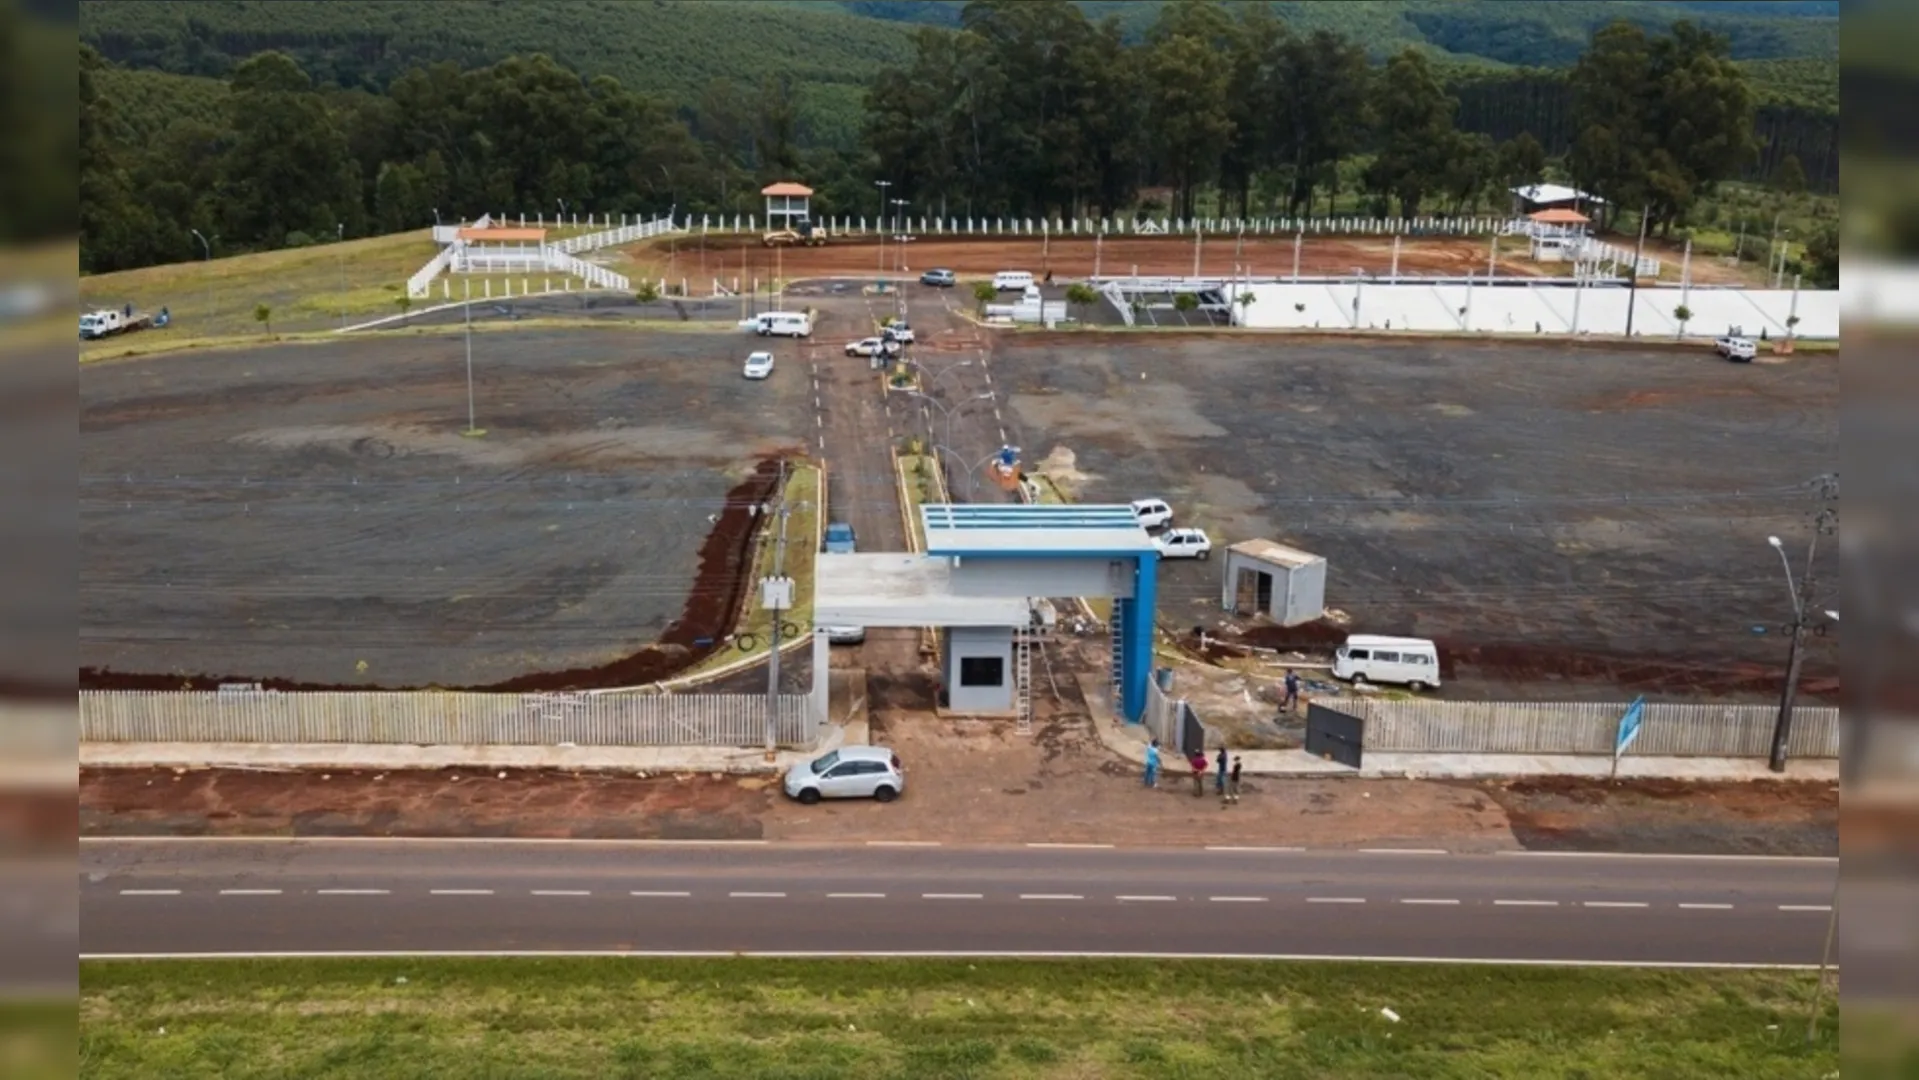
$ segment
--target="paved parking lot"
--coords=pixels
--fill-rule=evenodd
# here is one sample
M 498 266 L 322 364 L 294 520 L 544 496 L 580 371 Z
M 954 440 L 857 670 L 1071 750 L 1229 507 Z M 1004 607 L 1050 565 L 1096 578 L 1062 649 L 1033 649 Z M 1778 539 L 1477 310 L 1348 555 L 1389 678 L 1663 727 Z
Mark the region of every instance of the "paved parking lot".
M 1331 564 L 1327 600 L 1359 630 L 1436 637 L 1462 655 L 1527 649 L 1540 668 L 1514 679 L 1596 676 L 1589 665 L 1555 665 L 1544 652 L 1698 664 L 1701 687 L 1753 694 L 1776 684 L 1790 604 L 1769 533 L 1803 544 L 1813 503 L 1795 486 L 1838 467 L 1836 361 L 1818 356 L 1775 365 L 1732 366 L 1692 353 L 1542 346 L 1026 333 L 1002 338 L 992 359 L 1028 457 L 1089 501 L 1124 501 L 1153 494 L 1172 500 L 1182 523 L 1206 527 L 1219 545 L 1265 536 L 1325 555 Z M 1161 582 L 1161 619 L 1168 626 L 1219 625 L 1220 561 L 1169 566 Z M 1816 639 L 1810 674 L 1836 679 L 1836 640 Z
M 793 346 L 774 344 L 784 363 L 766 383 L 740 378 L 746 337 L 708 332 L 642 334 L 600 328 L 474 334 L 474 399 L 481 436 L 468 437 L 464 347 L 460 336 L 363 336 L 321 344 L 183 354 L 81 368 L 80 666 L 172 678 L 200 674 L 356 686 L 480 686 L 539 672 L 606 664 L 641 649 L 717 594 L 714 575 L 729 572 L 702 549 L 730 492 L 748 489 L 757 462 L 810 446 L 812 395 Z

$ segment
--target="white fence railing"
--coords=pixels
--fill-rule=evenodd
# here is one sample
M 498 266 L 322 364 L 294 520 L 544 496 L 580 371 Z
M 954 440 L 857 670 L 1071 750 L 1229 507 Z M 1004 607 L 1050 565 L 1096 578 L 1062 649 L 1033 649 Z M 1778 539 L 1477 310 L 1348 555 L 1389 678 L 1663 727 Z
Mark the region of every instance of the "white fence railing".
M 1350 697 L 1319 700 L 1315 703 L 1363 719 L 1365 751 L 1426 753 L 1611 754 L 1626 704 L 1393 701 Z M 1641 731 L 1628 752 L 1634 756 L 1767 757 L 1777 710 L 1773 705 L 1646 704 Z M 1840 746 L 1839 708 L 1803 707 L 1796 709 L 1787 753 L 1794 758 L 1837 758 Z
M 328 693 L 117 691 L 86 691 L 79 694 L 80 740 L 104 742 L 368 743 L 426 745 L 459 744 L 621 746 L 705 745 L 750 747 L 764 745 L 766 696 L 762 694 L 695 694 L 671 695 L 542 693 L 514 694 L 411 692 Z M 819 734 L 805 694 L 780 696 L 777 743 L 790 747 L 811 746 Z
M 646 222 L 612 228 L 599 232 L 584 234 L 560 240 L 551 246 L 562 252 L 573 254 L 636 242 L 672 232 L 684 231 L 675 225 L 673 217 L 669 215 Z
M 569 273 L 582 279 L 594 287 L 622 291 L 631 291 L 631 281 L 626 276 L 595 264 L 584 261 L 562 251 L 548 248 L 548 266 L 554 270 Z

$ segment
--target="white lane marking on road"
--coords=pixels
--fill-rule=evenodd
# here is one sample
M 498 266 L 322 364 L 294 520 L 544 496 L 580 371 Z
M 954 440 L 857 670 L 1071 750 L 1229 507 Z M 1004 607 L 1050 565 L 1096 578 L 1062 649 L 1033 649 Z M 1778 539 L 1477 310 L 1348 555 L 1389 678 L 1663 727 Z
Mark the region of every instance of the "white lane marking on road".
M 316 895 L 390 895 L 390 890 L 382 889 L 334 888 L 332 889 L 316 889 Z
M 1305 847 L 1265 846 L 1213 845 L 1207 845 L 1203 850 L 1215 852 L 1256 853 L 1296 853 L 1305 851 Z
M 1018 897 L 1022 900 L 1050 901 L 1055 900 L 1070 901 L 1083 900 L 1084 896 L 1075 894 L 1027 894 L 1023 893 Z
M 1115 846 L 1111 843 L 1083 843 L 1061 842 L 1028 842 L 1024 846 L 1035 849 L 1110 849 Z
M 687 891 L 634 890 L 628 894 L 635 897 L 650 898 L 684 898 L 692 895 Z
M 1644 902 L 1616 901 L 1584 901 L 1581 906 L 1592 908 L 1648 908 L 1650 903 Z
M 493 889 L 478 889 L 448 888 L 446 889 L 433 889 L 429 891 L 429 895 L 448 896 L 490 896 L 495 894 Z
M 816 413 L 816 427 L 823 427 L 823 417 Z
M 823 433 L 818 440 L 820 449 L 823 451 L 825 447 L 824 448 L 824 444 Z
M 733 898 L 785 898 L 787 894 L 783 892 L 745 891 L 734 891 L 727 894 Z
M 1120 895 L 1115 899 L 1121 902 L 1171 902 L 1176 901 L 1176 897 L 1169 895 Z
M 1443 849 L 1413 849 L 1391 848 L 1364 848 L 1356 850 L 1361 854 L 1384 855 L 1445 855 L 1450 853 Z
M 1306 903 L 1343 904 L 1366 904 L 1365 898 L 1343 897 L 1308 897 Z
M 1460 904 L 1459 899 L 1437 898 L 1403 898 L 1398 902 L 1408 905 L 1436 905 L 1451 906 Z
M 1777 909 L 1784 912 L 1827 912 L 1831 911 L 1831 906 L 1822 904 L 1780 904 Z
M 219 890 L 219 895 L 232 896 L 256 896 L 281 895 L 283 890 L 275 888 L 236 888 Z
M 1818 862 L 1835 863 L 1839 861 L 1837 857 L 1751 854 L 1696 854 L 1565 851 L 1501 850 L 1492 853 L 1501 856 L 1522 856 L 1542 858 L 1571 858 L 1661 860 Z
M 1798 964 L 1682 961 L 1631 961 L 1558 958 L 1439 957 L 1435 956 L 1317 953 L 1096 952 L 996 950 L 959 951 L 869 950 L 749 950 L 721 951 L 609 949 L 593 950 L 397 950 L 174 952 L 124 953 L 82 953 L 76 958 L 87 963 L 137 960 L 286 959 L 358 958 L 363 959 L 572 957 L 589 958 L 662 958 L 717 959 L 740 957 L 796 959 L 914 958 L 931 959 L 1063 959 L 1340 961 L 1366 963 L 1470 965 L 1505 967 L 1561 967 L 1720 970 L 1816 971 L 1820 964 Z
M 1227 903 L 1256 903 L 1267 902 L 1268 897 L 1250 896 L 1210 896 L 1208 901 Z
M 1551 900 L 1497 899 L 1493 902 L 1495 906 L 1540 907 L 1558 907 L 1560 902 Z
M 932 900 L 975 900 L 984 898 L 981 893 L 922 893 L 920 898 Z
M 531 895 L 545 897 L 583 897 L 592 895 L 590 890 L 531 889 Z
M 883 893 L 861 892 L 838 892 L 826 894 L 829 899 L 885 899 L 887 894 Z
M 175 896 L 180 895 L 180 889 L 120 889 L 119 894 L 125 896 Z
M 1731 910 L 1735 906 L 1730 903 L 1692 903 L 1682 902 L 1677 905 L 1680 909 L 1689 910 Z
M 942 842 L 925 840 L 869 840 L 865 842 L 869 846 L 884 847 L 940 847 Z

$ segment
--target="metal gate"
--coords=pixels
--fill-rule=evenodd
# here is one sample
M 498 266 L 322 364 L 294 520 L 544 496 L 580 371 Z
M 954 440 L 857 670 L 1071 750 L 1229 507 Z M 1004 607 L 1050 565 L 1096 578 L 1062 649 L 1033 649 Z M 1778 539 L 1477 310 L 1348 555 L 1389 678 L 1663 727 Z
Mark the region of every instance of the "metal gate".
M 1364 721 L 1360 718 L 1314 703 L 1308 708 L 1305 748 L 1307 753 L 1357 769 L 1361 767 L 1364 726 Z
M 1179 720 L 1180 752 L 1188 757 L 1195 752 L 1204 753 L 1206 749 L 1206 728 L 1196 713 L 1186 701 L 1182 700 L 1177 703 L 1180 714 Z

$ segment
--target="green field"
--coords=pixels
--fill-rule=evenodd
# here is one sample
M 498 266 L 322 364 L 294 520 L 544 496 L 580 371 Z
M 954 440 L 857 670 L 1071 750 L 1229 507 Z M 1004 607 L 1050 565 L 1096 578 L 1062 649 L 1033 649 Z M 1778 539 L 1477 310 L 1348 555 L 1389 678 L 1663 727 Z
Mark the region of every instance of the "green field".
M 1169 961 L 809 961 L 592 959 L 107 962 L 80 965 L 80 1073 L 96 1078 L 346 1076 L 359 1077 L 936 1078 L 1243 1077 L 1255 1078 L 1660 1077 L 1818 1078 L 1839 1068 L 1831 998 L 1818 1042 L 1806 1043 L 1806 1007 L 1813 976 L 1787 973 Z

